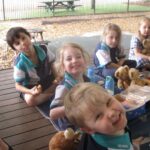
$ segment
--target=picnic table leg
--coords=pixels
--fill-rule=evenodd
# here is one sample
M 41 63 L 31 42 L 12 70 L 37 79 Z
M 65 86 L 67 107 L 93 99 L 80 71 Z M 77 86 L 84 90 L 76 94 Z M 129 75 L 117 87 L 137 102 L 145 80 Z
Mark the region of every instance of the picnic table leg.
M 71 8 L 72 12 L 74 9 L 74 1 L 69 1 L 67 2 L 68 4 L 68 8 Z

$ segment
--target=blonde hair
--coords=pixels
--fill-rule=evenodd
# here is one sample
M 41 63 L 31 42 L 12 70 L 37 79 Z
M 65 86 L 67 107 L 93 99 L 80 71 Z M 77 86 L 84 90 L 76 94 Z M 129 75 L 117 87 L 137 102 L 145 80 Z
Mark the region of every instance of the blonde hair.
M 58 58 L 55 64 L 55 67 L 58 75 L 63 76 L 65 71 L 64 69 L 63 62 L 64 58 L 64 54 L 65 50 L 71 47 L 72 48 L 74 48 L 79 49 L 82 54 L 83 57 L 85 61 L 85 63 L 88 63 L 89 58 L 90 58 L 88 54 L 88 53 L 85 52 L 81 46 L 75 43 L 66 43 L 63 45 L 62 46 L 59 50 L 58 53 Z
M 85 116 L 87 115 L 87 111 L 86 113 L 85 110 L 89 110 L 90 107 L 91 112 L 93 109 L 94 111 L 96 107 L 98 107 L 104 103 L 105 103 L 105 98 L 104 98 L 106 94 L 109 94 L 103 88 L 96 84 L 92 83 L 80 83 L 76 85 L 67 93 L 67 94 L 64 99 L 65 113 L 69 120 L 71 122 L 79 127 L 86 127 L 85 120 Z
M 120 27 L 118 25 L 111 23 L 110 23 L 106 25 L 103 30 L 102 37 L 102 41 L 105 42 L 106 35 L 111 31 L 115 31 L 118 35 L 119 43 L 118 42 L 119 45 L 117 46 L 120 46 L 121 39 L 122 33 Z
M 150 22 L 150 18 L 149 17 L 145 17 L 141 19 L 139 23 L 139 29 L 141 25 L 145 22 Z M 140 30 L 138 30 L 138 36 L 141 42 L 142 41 L 144 40 L 144 39 L 142 35 L 141 34 Z

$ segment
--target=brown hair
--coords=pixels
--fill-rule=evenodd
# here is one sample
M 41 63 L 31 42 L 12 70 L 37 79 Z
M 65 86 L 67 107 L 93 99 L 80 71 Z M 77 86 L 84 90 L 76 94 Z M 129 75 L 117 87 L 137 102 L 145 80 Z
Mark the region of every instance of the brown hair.
M 20 33 L 23 33 L 30 37 L 31 37 L 30 34 L 25 28 L 21 27 L 13 27 L 9 29 L 6 36 L 6 40 L 9 46 L 14 50 L 16 50 L 13 45 L 15 41 L 15 40 L 20 38 Z

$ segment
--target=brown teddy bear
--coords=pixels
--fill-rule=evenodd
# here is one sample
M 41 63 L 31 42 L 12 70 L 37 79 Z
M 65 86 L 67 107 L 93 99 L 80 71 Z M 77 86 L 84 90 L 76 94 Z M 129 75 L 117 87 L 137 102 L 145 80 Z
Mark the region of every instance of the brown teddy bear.
M 129 72 L 129 68 L 126 64 L 125 66 L 122 66 L 117 69 L 115 73 L 115 77 L 118 79 L 117 83 L 117 87 L 121 89 L 125 89 L 129 87 L 131 81 L 128 74 Z
M 142 43 L 143 43 L 144 49 L 143 48 L 142 53 L 146 55 L 150 55 L 150 39 L 144 39 Z
M 129 77 L 131 81 L 131 84 L 129 85 L 131 85 L 135 84 L 140 86 L 144 86 L 148 85 L 149 87 L 150 83 L 150 80 L 146 79 L 141 79 L 140 77 L 140 73 L 137 69 L 133 68 L 132 67 L 129 71 Z
M 55 134 L 51 139 L 49 142 L 49 150 L 75 150 L 77 146 L 77 142 L 76 142 L 79 138 L 80 134 L 79 132 L 75 132 L 70 128 L 69 128 L 64 131 L 60 131 Z

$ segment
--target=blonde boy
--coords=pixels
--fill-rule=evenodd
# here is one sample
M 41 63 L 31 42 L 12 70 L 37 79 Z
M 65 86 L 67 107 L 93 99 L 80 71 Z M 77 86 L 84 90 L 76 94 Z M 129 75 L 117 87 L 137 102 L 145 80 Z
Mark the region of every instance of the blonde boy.
M 79 145 L 78 150 L 132 150 L 133 148 L 128 131 L 125 129 L 127 122 L 125 111 L 121 104 L 113 97 L 108 94 L 103 88 L 98 85 L 91 83 L 81 83 L 73 87 L 70 91 L 65 97 L 64 103 L 65 107 L 65 112 L 67 117 L 70 121 L 71 122 L 79 127 L 84 131 L 86 132 L 82 137 L 81 141 Z

